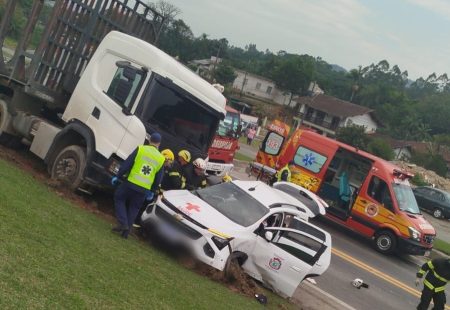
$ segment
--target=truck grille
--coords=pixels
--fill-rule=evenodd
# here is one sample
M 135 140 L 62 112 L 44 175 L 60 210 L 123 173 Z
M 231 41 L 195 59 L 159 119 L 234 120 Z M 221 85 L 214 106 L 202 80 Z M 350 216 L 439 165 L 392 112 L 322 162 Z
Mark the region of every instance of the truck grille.
M 198 232 L 185 224 L 181 221 L 178 220 L 160 207 L 156 205 L 155 213 L 157 216 L 163 220 L 168 223 L 174 228 L 180 232 L 186 235 L 190 238 L 194 240 L 195 240 L 199 239 L 202 235 Z
M 435 236 L 436 235 L 433 235 L 425 234 L 423 238 L 423 241 L 428 244 L 432 244 L 434 240 Z

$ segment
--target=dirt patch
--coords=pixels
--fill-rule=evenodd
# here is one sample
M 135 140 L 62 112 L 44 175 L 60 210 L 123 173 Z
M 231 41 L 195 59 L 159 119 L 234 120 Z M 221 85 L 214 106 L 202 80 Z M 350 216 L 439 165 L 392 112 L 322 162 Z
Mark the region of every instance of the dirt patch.
M 112 222 L 114 221 L 113 212 L 113 202 L 110 194 L 99 192 L 92 195 L 78 194 L 73 192 L 66 188 L 57 180 L 50 179 L 45 165 L 42 160 L 34 155 L 24 148 L 13 150 L 0 145 L 0 158 L 4 160 L 12 163 L 30 175 L 35 179 L 44 184 L 51 190 L 61 197 L 80 207 L 105 219 Z
M 435 173 L 435 172 L 416 165 L 400 161 L 393 162 L 400 167 L 413 174 L 416 175 L 416 174 L 420 175 L 423 180 L 431 185 L 433 185 L 438 188 L 446 191 L 450 192 L 450 180 L 444 177 L 442 177 Z

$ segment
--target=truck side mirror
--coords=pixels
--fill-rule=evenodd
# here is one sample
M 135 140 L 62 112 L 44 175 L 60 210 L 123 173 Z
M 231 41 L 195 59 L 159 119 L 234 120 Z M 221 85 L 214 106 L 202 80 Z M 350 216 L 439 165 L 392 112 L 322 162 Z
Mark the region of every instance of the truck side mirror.
M 273 238 L 273 232 L 271 231 L 266 231 L 264 235 L 266 240 L 269 242 L 271 242 Z

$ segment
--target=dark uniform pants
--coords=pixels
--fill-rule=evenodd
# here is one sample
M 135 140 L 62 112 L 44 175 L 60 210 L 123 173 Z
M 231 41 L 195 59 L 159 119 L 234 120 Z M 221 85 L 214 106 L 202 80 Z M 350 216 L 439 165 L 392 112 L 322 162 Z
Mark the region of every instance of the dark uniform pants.
M 422 293 L 420 302 L 418 306 L 417 307 L 418 310 L 427 310 L 431 301 L 432 298 L 433 300 L 434 305 L 433 309 L 436 310 L 444 310 L 446 301 L 445 291 L 437 292 L 436 294 L 432 289 L 431 291 L 428 287 L 424 286 Z
M 127 182 L 123 182 L 117 189 L 114 196 L 115 206 L 115 211 L 116 217 L 119 223 L 123 227 L 128 227 L 128 231 L 122 235 L 127 236 L 138 213 L 146 198 L 146 194 L 142 192 L 137 191 L 129 186 Z

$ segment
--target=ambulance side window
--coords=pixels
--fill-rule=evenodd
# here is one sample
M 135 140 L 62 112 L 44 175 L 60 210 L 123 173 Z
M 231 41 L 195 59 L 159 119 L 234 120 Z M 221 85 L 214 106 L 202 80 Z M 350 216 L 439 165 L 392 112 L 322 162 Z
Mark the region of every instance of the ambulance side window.
M 278 155 L 280 151 L 284 141 L 284 137 L 274 132 L 270 132 L 266 137 L 262 143 L 261 148 L 261 150 L 270 155 L 274 155 L 274 156 Z
M 373 176 L 369 184 L 368 191 L 368 195 L 379 203 L 384 205 L 384 207 L 392 211 L 393 211 L 393 206 L 392 199 L 390 194 L 388 185 L 386 182 L 379 178 L 375 176 Z

